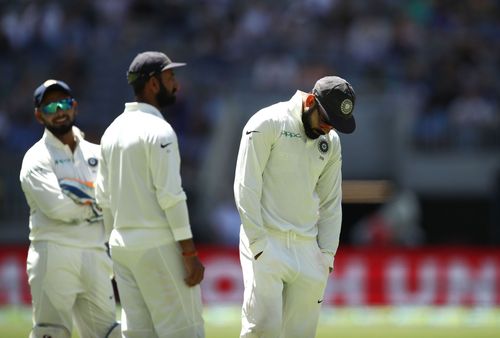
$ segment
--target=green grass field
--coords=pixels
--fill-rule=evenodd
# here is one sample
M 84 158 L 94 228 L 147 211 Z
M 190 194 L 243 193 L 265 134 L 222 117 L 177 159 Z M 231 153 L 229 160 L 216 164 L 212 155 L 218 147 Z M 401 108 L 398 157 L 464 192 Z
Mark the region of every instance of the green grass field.
M 442 338 L 500 338 L 500 309 L 473 309 L 455 308 L 449 309 L 427 308 L 408 308 L 404 309 L 388 308 L 340 308 L 338 309 L 325 309 L 321 316 L 316 338 L 358 338 L 362 337 L 379 338 L 419 338 L 423 337 Z M 204 315 L 206 323 L 206 338 L 235 338 L 239 336 L 239 308 L 234 307 L 214 307 L 206 308 Z M 0 338 L 27 338 L 29 333 L 31 324 L 29 308 L 0 308 Z M 76 333 L 72 337 L 77 338 Z

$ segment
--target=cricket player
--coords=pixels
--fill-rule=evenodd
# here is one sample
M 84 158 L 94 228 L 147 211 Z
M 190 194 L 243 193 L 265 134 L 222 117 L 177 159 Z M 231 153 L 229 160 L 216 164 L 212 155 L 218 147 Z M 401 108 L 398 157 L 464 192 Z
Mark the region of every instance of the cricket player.
M 109 232 L 105 231 L 100 210 L 94 200 L 94 182 L 97 172 L 100 146 L 85 141 L 81 132 L 74 124 L 78 104 L 67 84 L 58 80 L 47 80 L 34 91 L 35 118 L 45 127 L 43 137 L 27 151 L 24 157 L 20 174 L 21 185 L 30 209 L 29 225 L 31 242 L 27 259 L 27 268 L 33 308 L 33 327 L 30 338 L 70 338 L 74 320 L 78 329 L 80 337 L 120 337 L 120 327 L 115 318 L 115 302 L 111 280 L 112 276 L 112 264 L 105 247 Z
M 178 85 L 173 70 L 186 64 L 172 62 L 164 53 L 151 51 L 138 54 L 131 63 L 128 72 L 128 81 L 134 90 L 136 101 L 126 103 L 124 112 L 115 119 L 105 132 L 101 141 L 102 158 L 96 184 L 96 198 L 103 210 L 105 223 L 112 225 L 110 246 L 122 308 L 122 328 L 124 337 L 137 338 L 151 337 L 174 338 L 195 338 L 204 337 L 200 283 L 203 278 L 204 268 L 198 257 L 190 226 L 185 192 L 182 187 L 180 172 L 180 158 L 176 134 L 159 110 L 175 102 Z
M 237 161 L 234 186 L 235 201 L 241 217 L 240 240 L 240 258 L 244 280 L 244 294 L 241 337 L 282 338 L 311 338 L 315 336 L 323 296 L 329 274 L 333 268 L 334 257 L 339 243 L 341 224 L 341 149 L 338 132 L 351 133 L 356 128 L 353 113 L 355 94 L 350 84 L 340 77 L 328 76 L 318 80 L 310 94 L 299 90 L 288 102 L 281 102 L 260 110 L 250 118 L 243 130 Z

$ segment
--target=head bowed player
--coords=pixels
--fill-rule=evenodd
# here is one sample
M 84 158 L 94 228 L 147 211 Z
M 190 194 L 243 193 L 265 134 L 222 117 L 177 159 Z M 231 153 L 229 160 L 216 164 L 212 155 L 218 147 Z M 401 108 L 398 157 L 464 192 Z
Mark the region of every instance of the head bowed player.
M 355 102 L 355 93 L 351 85 L 344 79 L 337 76 L 328 76 L 320 79 L 316 82 L 311 92 L 315 96 L 317 107 L 323 117 L 325 122 L 341 133 L 350 134 L 355 130 L 356 125 L 353 113 Z M 311 124 L 311 114 L 307 111 L 305 111 L 302 118 L 306 135 L 310 138 L 315 139 L 320 135 L 312 129 Z

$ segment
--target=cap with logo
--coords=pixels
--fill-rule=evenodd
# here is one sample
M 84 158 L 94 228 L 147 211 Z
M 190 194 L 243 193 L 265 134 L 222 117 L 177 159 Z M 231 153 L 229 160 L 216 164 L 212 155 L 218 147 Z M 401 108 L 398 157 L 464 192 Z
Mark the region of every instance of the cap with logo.
M 128 69 L 127 74 L 127 78 L 129 85 L 140 79 L 146 80 L 153 75 L 160 73 L 165 70 L 178 67 L 185 66 L 186 63 L 173 62 L 168 56 L 161 52 L 153 51 L 146 51 L 138 54 L 133 60 Z
M 353 115 L 353 111 L 355 102 L 355 94 L 351 85 L 345 79 L 335 76 L 329 76 L 321 78 L 317 81 L 312 91 L 313 95 L 315 95 L 320 106 L 327 115 L 329 119 L 329 121 L 336 130 L 343 133 L 351 133 L 355 130 L 356 126 L 355 120 Z
M 34 103 L 35 107 L 39 107 L 41 103 L 43 100 L 44 96 L 49 89 L 58 89 L 63 91 L 67 93 L 71 96 L 72 96 L 72 92 L 69 86 L 64 82 L 60 80 L 48 79 L 50 80 L 47 80 L 37 88 L 34 92 Z

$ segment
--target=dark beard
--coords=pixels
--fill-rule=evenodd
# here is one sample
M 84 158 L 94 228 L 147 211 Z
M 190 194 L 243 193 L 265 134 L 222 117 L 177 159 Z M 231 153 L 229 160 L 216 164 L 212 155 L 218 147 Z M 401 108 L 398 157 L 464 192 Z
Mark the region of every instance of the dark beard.
M 72 128 L 74 124 L 74 121 L 72 121 L 67 124 L 59 126 L 53 126 L 45 125 L 46 128 L 55 136 L 61 136 L 69 132 Z
M 308 138 L 312 139 L 316 139 L 321 135 L 315 131 L 311 126 L 311 120 L 312 108 L 307 109 L 309 110 L 303 112 L 302 115 L 302 121 L 304 128 L 305 133 Z
M 176 97 L 174 93 L 172 93 L 168 92 L 164 85 L 163 85 L 160 80 L 160 90 L 156 96 L 156 99 L 158 103 L 159 107 L 163 108 L 170 105 L 174 104 L 176 101 Z

